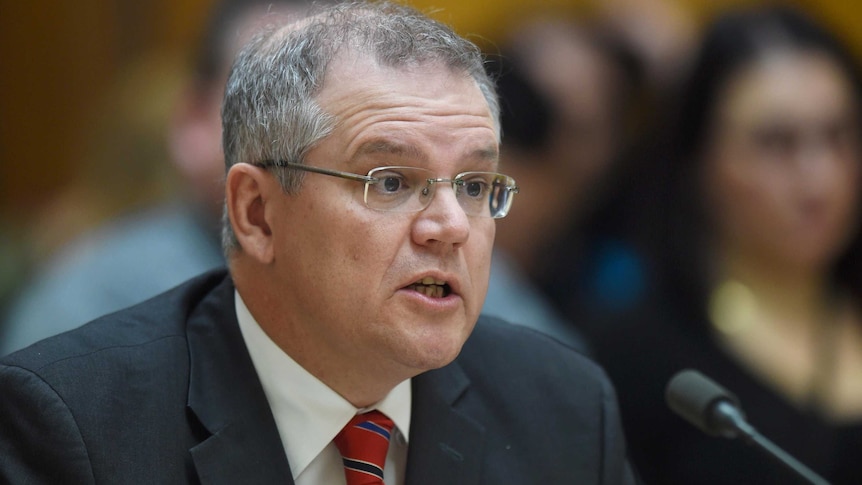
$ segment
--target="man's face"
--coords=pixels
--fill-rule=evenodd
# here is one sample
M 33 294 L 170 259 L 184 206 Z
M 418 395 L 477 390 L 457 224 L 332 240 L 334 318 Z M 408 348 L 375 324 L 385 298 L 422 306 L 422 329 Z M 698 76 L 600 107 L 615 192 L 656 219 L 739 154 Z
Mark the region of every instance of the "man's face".
M 288 333 L 300 337 L 289 352 L 302 363 L 311 359 L 326 360 L 326 368 L 364 370 L 407 377 L 445 365 L 457 355 L 476 322 L 486 293 L 495 227 L 494 219 L 466 216 L 449 184 L 439 184 L 430 207 L 415 213 L 381 212 L 367 208 L 362 201 L 364 183 L 307 172 L 300 193 L 278 199 L 276 223 L 272 228 L 278 288 L 282 288 Z M 382 68 L 367 58 L 340 57 L 327 72 L 326 85 L 317 98 L 322 108 L 338 120 L 333 133 L 313 148 L 304 161 L 309 165 L 362 174 L 376 167 L 397 165 L 427 168 L 439 177 L 448 179 L 463 171 L 497 169 L 497 135 L 486 101 L 472 79 L 435 63 L 407 69 Z M 427 284 L 444 285 L 444 296 L 428 296 L 424 290 Z

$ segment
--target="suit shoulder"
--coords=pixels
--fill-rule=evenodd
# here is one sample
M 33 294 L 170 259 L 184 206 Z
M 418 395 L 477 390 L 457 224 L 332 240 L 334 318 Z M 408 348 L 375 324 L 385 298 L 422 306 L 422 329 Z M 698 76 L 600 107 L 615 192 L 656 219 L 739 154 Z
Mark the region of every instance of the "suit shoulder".
M 608 431 L 605 427 L 616 420 L 616 398 L 613 386 L 602 368 L 587 356 L 560 342 L 532 329 L 482 317 L 453 365 L 440 371 L 446 379 L 433 375 L 437 382 L 456 383 L 470 382 L 461 398 L 462 406 L 479 421 L 493 428 L 511 427 L 516 422 L 526 427 L 522 431 L 526 436 L 533 432 L 529 427 L 535 425 L 535 420 L 521 421 L 525 410 L 543 417 L 540 421 L 554 424 L 547 432 L 555 436 L 559 429 L 579 430 L 574 440 L 595 447 L 598 440 L 609 432 L 617 435 L 616 431 Z
M 226 280 L 225 272 L 221 270 L 206 273 L 177 287 L 131 307 L 101 317 L 80 327 L 40 341 L 26 348 L 1 358 L 0 363 L 33 370 L 41 369 L 51 365 L 101 353 L 108 350 L 133 349 L 155 342 L 176 339 L 185 339 L 185 326 L 188 315 L 201 300 L 218 285 Z
M 571 354 L 587 361 L 592 362 L 583 350 L 538 330 L 526 326 L 514 324 L 493 316 L 482 315 L 479 319 L 473 332 L 467 342 L 468 346 L 483 348 L 488 346 L 516 353 L 524 353 L 537 350 L 552 350 Z
M 531 375 L 543 380 L 550 379 L 574 380 L 584 383 L 590 382 L 606 388 L 607 378 L 603 369 L 594 361 L 579 350 L 531 328 L 509 323 L 494 317 L 482 316 L 459 356 L 458 361 L 462 366 L 475 372 L 509 373 L 513 375 Z

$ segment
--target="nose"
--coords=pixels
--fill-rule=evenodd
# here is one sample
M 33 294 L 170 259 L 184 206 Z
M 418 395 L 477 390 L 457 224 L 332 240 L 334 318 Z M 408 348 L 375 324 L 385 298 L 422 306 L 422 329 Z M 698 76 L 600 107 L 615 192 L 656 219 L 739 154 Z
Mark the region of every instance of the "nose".
M 412 235 L 414 242 L 420 245 L 444 248 L 456 248 L 466 243 L 470 234 L 470 220 L 458 201 L 451 183 L 435 183 L 428 186 L 433 191 L 429 205 L 423 211 L 418 212 L 413 224 Z

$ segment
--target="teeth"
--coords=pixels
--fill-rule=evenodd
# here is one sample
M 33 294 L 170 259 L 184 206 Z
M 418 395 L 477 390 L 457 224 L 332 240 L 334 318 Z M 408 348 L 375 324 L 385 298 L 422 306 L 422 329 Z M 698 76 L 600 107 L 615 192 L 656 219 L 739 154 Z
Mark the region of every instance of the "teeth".
M 437 280 L 432 277 L 426 277 L 413 284 L 412 288 L 421 293 L 422 293 L 431 298 L 441 298 L 445 296 L 445 281 Z
M 437 280 L 429 276 L 430 277 L 424 277 L 419 283 L 423 285 L 444 285 L 446 281 Z
M 444 288 L 441 286 L 421 286 L 417 287 L 417 291 L 423 292 L 426 296 L 433 298 L 442 298 L 444 295 Z

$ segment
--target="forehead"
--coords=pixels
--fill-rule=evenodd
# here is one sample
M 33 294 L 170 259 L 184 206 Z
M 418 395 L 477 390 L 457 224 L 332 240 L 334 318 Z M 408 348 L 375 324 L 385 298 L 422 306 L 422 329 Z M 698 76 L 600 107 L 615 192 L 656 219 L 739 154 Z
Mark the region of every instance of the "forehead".
M 435 99 L 442 99 L 447 91 L 465 95 L 461 101 L 470 101 L 463 107 L 467 111 L 477 110 L 486 112 L 490 117 L 490 110 L 476 82 L 467 72 L 448 67 L 442 61 L 432 60 L 419 63 L 412 62 L 397 66 L 383 65 L 371 55 L 357 52 L 353 49 L 343 48 L 327 66 L 323 87 L 318 96 L 318 100 L 322 105 L 344 96 L 358 96 L 360 100 L 372 96 L 381 96 L 388 93 L 410 95 Z
M 375 138 L 395 136 L 390 146 L 403 145 L 405 150 L 422 149 L 421 141 L 438 142 L 476 151 L 497 151 L 498 135 L 489 106 L 476 81 L 465 72 L 454 71 L 438 61 L 398 67 L 383 66 L 367 55 L 341 54 L 328 66 L 323 87 L 317 96 L 317 101 L 323 110 L 336 119 L 335 136 L 342 136 L 348 145 L 345 149 L 352 154 L 364 146 L 382 146 Z
M 854 94 L 846 74 L 835 60 L 827 54 L 817 51 L 780 50 L 766 55 L 742 69 L 729 79 L 723 94 L 725 116 L 738 122 L 766 117 L 778 117 L 790 122 L 794 118 L 819 118 L 841 114 L 851 107 L 850 99 Z

